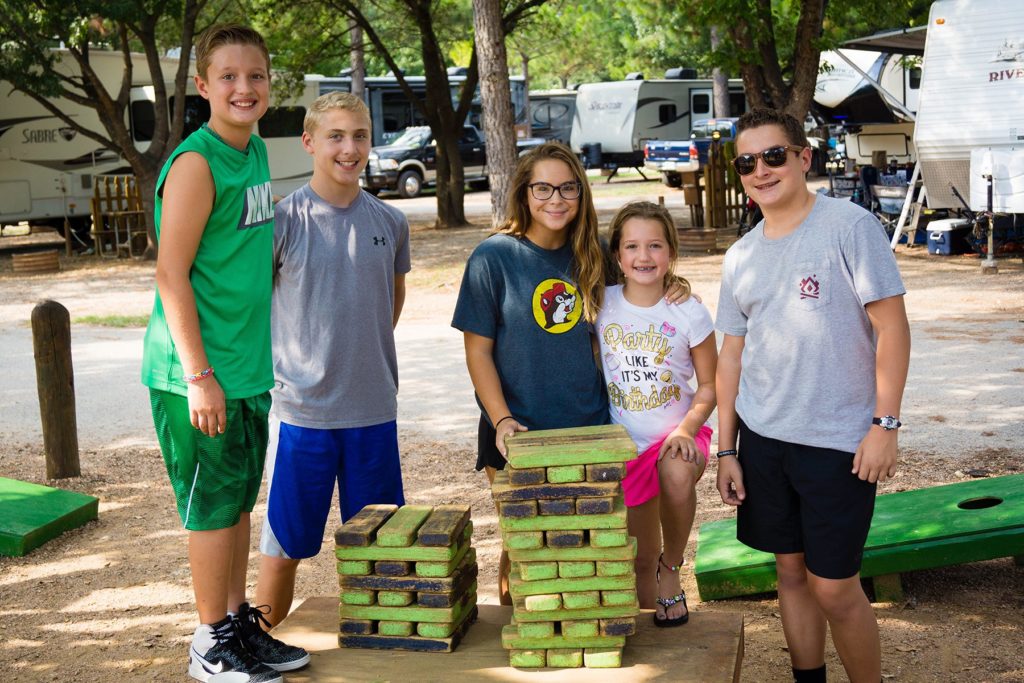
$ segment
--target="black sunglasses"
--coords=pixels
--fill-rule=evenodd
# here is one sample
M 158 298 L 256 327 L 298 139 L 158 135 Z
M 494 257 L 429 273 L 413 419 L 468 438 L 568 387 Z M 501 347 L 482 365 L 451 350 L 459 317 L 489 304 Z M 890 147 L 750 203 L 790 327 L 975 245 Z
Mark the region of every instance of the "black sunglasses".
M 783 145 L 781 146 L 774 146 L 755 154 L 750 153 L 738 155 L 732 162 L 737 173 L 742 176 L 749 175 L 755 171 L 757 159 L 760 158 L 768 167 L 777 168 L 783 166 L 787 160 L 787 151 L 793 151 L 799 153 L 806 148 L 792 145 Z

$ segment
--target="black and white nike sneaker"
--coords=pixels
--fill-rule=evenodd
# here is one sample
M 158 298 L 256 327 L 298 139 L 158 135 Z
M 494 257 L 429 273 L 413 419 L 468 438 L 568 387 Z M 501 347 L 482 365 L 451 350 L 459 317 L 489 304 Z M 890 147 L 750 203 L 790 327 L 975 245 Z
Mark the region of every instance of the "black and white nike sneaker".
M 261 663 L 277 671 L 292 671 L 306 666 L 310 661 L 310 656 L 307 651 L 300 647 L 289 645 L 273 637 L 265 631 L 263 627 L 270 628 L 270 623 L 263 615 L 269 612 L 269 606 L 252 607 L 247 603 L 242 603 L 235 618 L 239 636 L 246 647 Z
M 194 679 L 205 682 L 217 674 L 228 672 L 235 672 L 248 675 L 248 683 L 283 683 L 283 677 L 276 671 L 258 661 L 240 640 L 236 625 L 232 618 L 229 616 L 212 625 L 202 625 L 196 630 L 190 650 L 189 663 L 189 675 Z

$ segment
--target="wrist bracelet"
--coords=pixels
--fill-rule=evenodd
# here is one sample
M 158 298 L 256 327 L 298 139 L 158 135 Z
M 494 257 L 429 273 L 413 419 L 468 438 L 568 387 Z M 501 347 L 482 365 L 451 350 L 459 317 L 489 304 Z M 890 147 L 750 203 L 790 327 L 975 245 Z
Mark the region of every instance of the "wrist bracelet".
M 496 422 L 494 425 L 495 430 L 497 430 L 498 426 L 504 421 L 510 419 L 514 419 L 512 415 L 507 415 Z
M 183 381 L 188 384 L 195 383 L 214 375 L 214 367 L 208 367 L 197 374 L 187 375 L 183 376 Z
M 737 449 L 727 449 L 729 450 L 724 450 L 716 452 L 716 458 L 720 458 L 730 456 L 737 456 Z

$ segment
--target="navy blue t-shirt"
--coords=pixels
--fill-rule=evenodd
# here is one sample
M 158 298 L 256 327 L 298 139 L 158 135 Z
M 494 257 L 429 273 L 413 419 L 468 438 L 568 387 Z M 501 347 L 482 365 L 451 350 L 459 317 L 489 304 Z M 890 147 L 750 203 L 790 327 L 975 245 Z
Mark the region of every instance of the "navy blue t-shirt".
M 608 422 L 607 394 L 593 355 L 590 338 L 591 330 L 582 315 L 583 303 L 572 277 L 572 253 L 569 243 L 556 250 L 544 249 L 523 238 L 497 233 L 477 246 L 467 263 L 452 323 L 455 328 L 494 340 L 494 358 L 505 399 L 512 415 L 530 430 L 600 425 Z

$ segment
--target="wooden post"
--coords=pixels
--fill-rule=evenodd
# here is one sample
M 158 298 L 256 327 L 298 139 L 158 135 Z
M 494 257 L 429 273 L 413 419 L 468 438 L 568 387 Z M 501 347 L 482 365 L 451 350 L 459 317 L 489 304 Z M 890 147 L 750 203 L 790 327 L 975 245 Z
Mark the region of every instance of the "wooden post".
M 67 309 L 57 302 L 47 299 L 34 307 L 31 317 L 39 402 L 46 462 L 46 475 L 48 479 L 54 479 L 80 476 L 80 470 L 73 373 L 70 340 L 70 318 Z

